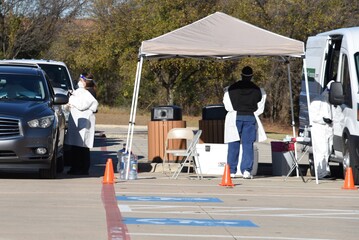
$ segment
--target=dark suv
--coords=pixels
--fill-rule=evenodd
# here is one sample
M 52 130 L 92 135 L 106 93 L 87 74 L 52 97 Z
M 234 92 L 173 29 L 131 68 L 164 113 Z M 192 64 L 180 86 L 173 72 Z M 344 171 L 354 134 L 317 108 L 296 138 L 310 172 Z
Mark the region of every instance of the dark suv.
M 38 169 L 41 178 L 55 178 L 57 173 L 63 171 L 63 146 L 65 130 L 65 118 L 60 105 L 68 103 L 68 96 L 64 94 L 55 94 L 49 80 L 45 75 L 44 71 L 36 66 L 27 64 L 0 64 L 0 169 Z
M 49 60 L 39 59 L 9 59 L 7 60 L 0 60 L 0 64 L 21 64 L 36 65 L 44 70 L 48 77 L 53 88 L 55 93 L 61 93 L 66 94 L 71 93 L 74 89 L 74 84 L 69 71 L 65 63 L 60 61 Z M 64 113 L 67 121 L 70 113 L 67 108 L 63 108 Z

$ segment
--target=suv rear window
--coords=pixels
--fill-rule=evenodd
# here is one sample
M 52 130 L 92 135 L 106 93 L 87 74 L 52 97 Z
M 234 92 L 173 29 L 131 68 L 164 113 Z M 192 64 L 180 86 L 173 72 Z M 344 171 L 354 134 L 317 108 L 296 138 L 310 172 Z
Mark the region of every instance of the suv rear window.
M 66 68 L 62 66 L 57 65 L 43 64 L 38 64 L 46 73 L 48 76 L 51 83 L 53 87 L 57 88 L 61 88 L 67 91 L 70 90 L 72 90 L 69 76 Z

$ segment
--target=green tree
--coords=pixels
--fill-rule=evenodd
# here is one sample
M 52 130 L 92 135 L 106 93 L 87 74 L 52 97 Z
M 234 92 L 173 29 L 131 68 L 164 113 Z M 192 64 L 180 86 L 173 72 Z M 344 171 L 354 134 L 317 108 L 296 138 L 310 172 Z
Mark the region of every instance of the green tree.
M 46 51 L 55 38 L 57 32 L 61 30 L 62 23 L 68 19 L 73 17 L 78 13 L 85 1 L 86 0 L 24 0 L 20 1 L 14 0 L 2 0 L 0 3 L 0 57 L 5 58 L 38 58 L 42 51 Z
M 156 37 L 191 23 L 217 11 L 220 11 L 267 30 L 295 39 L 306 41 L 307 37 L 333 28 L 353 26 L 358 25 L 358 19 L 351 16 L 358 16 L 358 1 L 340 0 L 320 0 L 316 1 L 304 0 L 213 0 L 206 1 L 199 0 L 92 0 L 85 19 L 69 22 L 63 30 L 60 37 L 47 53 L 56 58 L 65 59 L 70 65 L 76 75 L 85 69 L 95 74 L 99 87 L 99 101 L 105 104 L 128 106 L 131 102 L 139 49 L 142 41 Z M 240 69 L 246 65 L 251 65 L 255 71 L 255 81 L 265 88 L 268 96 L 264 117 L 269 118 L 273 121 L 289 122 L 290 118 L 288 81 L 286 61 L 280 61 L 270 58 L 244 58 L 237 61 L 216 62 L 181 59 L 153 60 L 144 62 L 139 100 L 139 109 L 147 109 L 158 104 L 177 104 L 182 106 L 185 113 L 198 114 L 203 105 L 221 102 L 223 87 L 233 82 L 239 78 Z M 295 108 L 298 112 L 298 97 L 300 90 L 302 63 L 301 59 L 292 59 L 290 62 Z M 84 25 L 84 21 L 92 22 Z

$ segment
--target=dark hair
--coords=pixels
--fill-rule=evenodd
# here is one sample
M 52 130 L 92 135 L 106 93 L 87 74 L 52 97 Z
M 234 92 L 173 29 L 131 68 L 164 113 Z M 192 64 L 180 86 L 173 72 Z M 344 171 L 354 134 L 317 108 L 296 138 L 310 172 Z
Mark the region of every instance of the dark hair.
M 86 84 L 86 87 L 95 87 L 95 84 L 93 80 L 85 80 Z
M 85 75 L 87 77 L 85 78 L 92 79 L 93 79 L 94 75 L 93 77 L 93 74 L 90 73 Z

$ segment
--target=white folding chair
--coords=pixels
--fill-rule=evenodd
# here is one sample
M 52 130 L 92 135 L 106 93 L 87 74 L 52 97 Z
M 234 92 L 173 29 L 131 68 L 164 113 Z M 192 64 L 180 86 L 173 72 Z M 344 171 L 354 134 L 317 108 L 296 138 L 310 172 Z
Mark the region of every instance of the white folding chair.
M 196 146 L 199 141 L 200 135 L 201 137 L 202 130 L 198 130 L 194 136 L 188 147 L 185 152 L 181 152 L 178 156 L 182 156 L 184 158 L 183 159 L 180 165 L 174 173 L 172 177 L 172 179 L 177 179 L 179 174 L 182 172 L 183 167 L 187 167 L 188 168 L 187 172 L 189 173 L 191 166 L 194 170 L 196 174 L 198 179 L 202 179 L 202 173 L 200 165 L 196 148 Z

